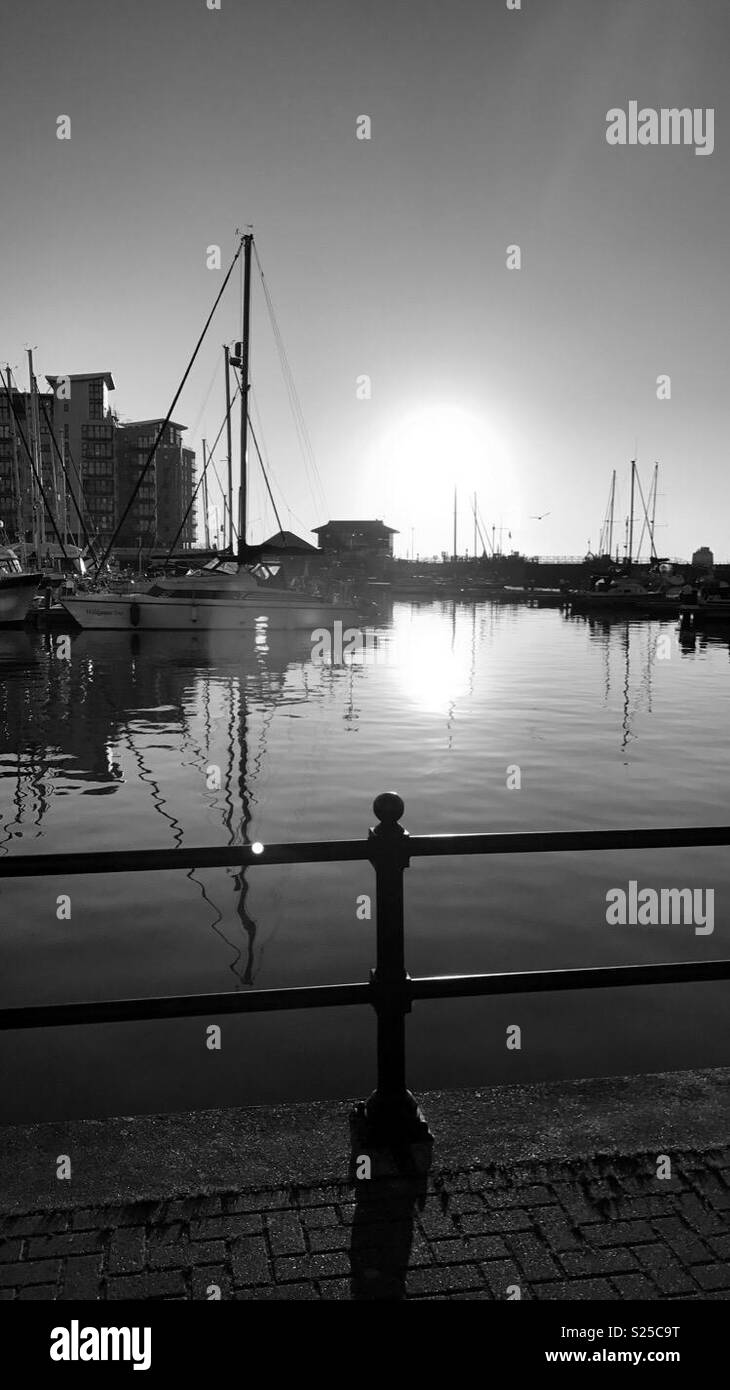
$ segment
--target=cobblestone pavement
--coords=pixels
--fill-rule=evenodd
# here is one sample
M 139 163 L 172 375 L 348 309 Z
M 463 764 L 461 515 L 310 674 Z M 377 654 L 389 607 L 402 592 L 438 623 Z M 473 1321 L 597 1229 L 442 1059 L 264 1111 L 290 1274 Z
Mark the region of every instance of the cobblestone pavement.
M 551 1162 L 433 1173 L 423 1180 L 393 1179 L 329 1186 L 275 1187 L 81 1209 L 59 1203 L 55 1210 L 0 1217 L 0 1299 L 154 1299 L 337 1300 L 387 1298 L 505 1299 L 519 1297 L 555 1300 L 730 1299 L 730 1147 L 706 1151 L 671 1153 L 672 1178 L 657 1177 L 657 1154 L 595 1158 L 586 1162 Z

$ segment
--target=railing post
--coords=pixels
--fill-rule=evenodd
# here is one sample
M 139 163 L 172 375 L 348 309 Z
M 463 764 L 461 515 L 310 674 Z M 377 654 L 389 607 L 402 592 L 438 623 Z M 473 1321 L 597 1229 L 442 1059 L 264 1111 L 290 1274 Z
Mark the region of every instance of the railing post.
M 377 1087 L 365 1103 L 359 1105 L 353 1115 L 353 1136 L 359 1145 L 379 1149 L 400 1150 L 417 1145 L 432 1145 L 433 1138 L 416 1100 L 406 1086 L 405 1045 L 405 1018 L 411 1007 L 410 981 L 405 966 L 403 891 L 403 872 L 409 866 L 408 835 L 399 822 L 404 810 L 403 800 L 395 792 L 385 792 L 374 799 L 373 810 L 380 823 L 369 831 L 370 857 L 376 876 L 376 968 L 371 973 L 371 986 L 377 1018 Z

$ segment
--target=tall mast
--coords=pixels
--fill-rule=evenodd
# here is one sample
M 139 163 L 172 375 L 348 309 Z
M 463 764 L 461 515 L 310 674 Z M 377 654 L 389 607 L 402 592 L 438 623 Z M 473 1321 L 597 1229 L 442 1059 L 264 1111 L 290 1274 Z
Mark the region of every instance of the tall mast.
M 477 495 L 474 491 L 473 500 L 473 520 L 474 524 L 473 529 L 473 552 L 475 561 L 477 557 Z
M 657 558 L 655 543 L 654 539 L 656 506 L 657 502 L 658 480 L 659 464 L 655 462 L 653 485 L 652 514 L 650 529 L 650 533 L 651 549 L 653 558 Z
M 455 487 L 454 492 L 454 502 L 453 525 L 453 556 L 454 562 L 457 558 L 457 490 Z
M 241 480 L 239 496 L 239 556 L 244 554 L 247 542 L 247 484 L 246 465 L 247 455 L 250 340 L 251 258 L 253 235 L 248 232 L 244 238 L 244 285 L 242 319 L 241 364 L 241 413 L 240 436 L 240 458 Z
M 630 509 L 629 522 L 628 559 L 628 566 L 630 569 L 632 562 L 633 540 L 634 504 L 635 475 L 636 467 L 635 460 L 631 460 L 631 467 Z
M 614 469 L 612 475 L 612 480 L 610 500 L 609 521 L 608 554 L 610 558 L 612 553 L 613 543 L 614 516 L 616 478 L 616 470 Z
M 34 545 L 37 565 L 41 564 L 45 543 L 45 520 L 43 504 L 37 479 L 42 480 L 42 462 L 40 456 L 40 436 L 37 397 L 37 385 L 34 372 L 32 348 L 27 350 L 31 402 L 30 419 L 31 451 L 35 467 L 35 475 L 31 480 L 31 491 L 33 498 Z
M 65 462 L 65 435 L 62 431 L 60 448 L 61 460 L 61 469 L 62 475 L 60 483 L 60 492 L 59 496 L 61 507 L 61 514 L 59 519 L 61 524 L 60 528 L 65 542 L 68 540 L 68 508 L 67 485 L 67 478 Z
M 13 488 L 15 511 L 16 539 L 19 545 L 22 568 L 26 568 L 27 558 L 23 520 L 23 504 L 20 486 L 20 479 L 18 455 L 18 441 L 14 421 L 10 420 L 13 450 L 12 467 Z M 12 391 L 14 389 L 11 369 L 8 364 L 7 371 L 8 388 Z
M 204 522 L 204 537 L 206 549 L 210 549 L 209 512 L 208 487 L 207 478 L 207 451 L 206 440 L 202 439 L 203 465 L 202 486 L 203 496 Z
M 227 501 L 228 515 L 228 542 L 232 551 L 233 543 L 233 512 L 232 508 L 233 494 L 232 469 L 232 436 L 231 413 L 230 384 L 230 353 L 228 345 L 224 346 L 225 374 L 226 419 L 227 441 L 227 473 L 228 495 Z M 225 525 L 225 505 L 224 508 L 224 532 L 223 541 L 225 546 L 226 542 Z

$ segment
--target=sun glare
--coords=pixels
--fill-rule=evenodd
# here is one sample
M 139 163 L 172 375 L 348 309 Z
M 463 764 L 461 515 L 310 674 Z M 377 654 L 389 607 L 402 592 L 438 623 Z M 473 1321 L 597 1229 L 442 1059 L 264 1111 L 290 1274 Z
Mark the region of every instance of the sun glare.
M 378 463 L 383 481 L 383 493 L 392 525 L 400 528 L 402 541 L 412 526 L 419 534 L 418 550 L 423 553 L 451 548 L 453 497 L 455 487 L 459 495 L 459 523 L 462 535 L 462 549 L 472 544 L 472 497 L 477 493 L 479 510 L 487 525 L 509 523 L 509 514 L 515 507 L 505 447 L 501 435 L 478 414 L 455 404 L 432 404 L 414 409 L 395 422 L 380 442 Z M 398 547 L 403 554 L 407 545 Z

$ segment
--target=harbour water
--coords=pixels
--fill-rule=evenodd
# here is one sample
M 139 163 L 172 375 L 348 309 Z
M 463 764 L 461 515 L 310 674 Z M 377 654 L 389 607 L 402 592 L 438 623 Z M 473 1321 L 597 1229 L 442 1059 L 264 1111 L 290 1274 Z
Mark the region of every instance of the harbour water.
M 679 642 L 676 621 L 577 618 L 514 604 L 400 603 L 383 614 L 378 648 L 334 663 L 313 660 L 309 634 L 130 634 L 80 633 L 64 644 L 63 634 L 0 633 L 0 853 L 6 855 L 363 836 L 372 822 L 371 801 L 380 790 L 397 789 L 406 801 L 405 825 L 414 833 L 717 824 L 727 821 L 729 635 Z M 0 881 L 0 1004 L 8 1005 L 365 980 L 374 959 L 374 923 L 358 919 L 355 900 L 374 888 L 367 864 L 228 870 Z M 416 861 L 406 874 L 407 966 L 413 975 L 717 958 L 728 954 L 728 864 L 725 850 L 709 849 Z M 207 1050 L 206 1019 L 0 1034 L 3 1122 L 362 1095 L 374 1085 L 374 1022 L 369 1010 L 350 1008 L 225 1019 L 220 1052 Z M 727 984 L 710 984 L 422 1003 L 408 1021 L 409 1081 L 414 1090 L 718 1065 L 727 1060 Z M 691 925 L 608 926 L 605 894 L 633 880 L 643 887 L 714 890 L 714 932 L 702 935 Z M 521 1050 L 506 1047 L 506 1028 L 517 1023 L 523 1032 Z M 58 916 L 59 895 L 70 897 L 70 917 Z

